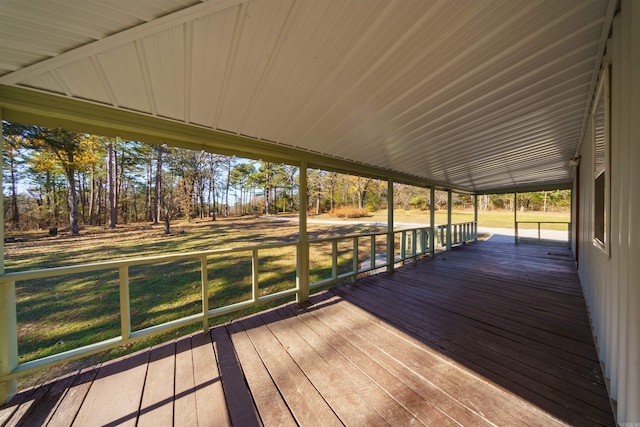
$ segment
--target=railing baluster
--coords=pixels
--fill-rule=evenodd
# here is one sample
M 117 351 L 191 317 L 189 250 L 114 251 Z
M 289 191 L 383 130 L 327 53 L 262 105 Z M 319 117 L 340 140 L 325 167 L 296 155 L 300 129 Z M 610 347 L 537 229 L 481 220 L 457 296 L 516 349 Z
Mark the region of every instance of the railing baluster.
M 131 332 L 130 296 L 129 293 L 129 273 L 128 266 L 124 265 L 119 268 L 119 291 L 120 297 L 121 331 L 121 337 L 124 344 L 130 338 Z
M 3 322 L 0 322 L 0 376 L 9 375 L 14 369 L 18 367 L 18 347 L 17 324 L 16 302 L 15 285 L 14 281 L 0 282 L 0 318 Z M 14 378 L 0 382 L 0 405 L 6 402 L 17 393 L 17 380 Z
M 359 259 L 358 261 L 359 253 L 359 241 L 357 236 L 353 237 L 353 282 L 355 283 L 359 269 Z
M 417 247 L 416 248 L 417 242 L 417 230 L 413 228 L 412 233 L 411 245 L 412 255 L 412 261 L 414 262 L 416 261 Z
M 401 238 L 400 257 L 403 262 L 406 258 L 406 231 L 403 230 L 401 233 Z
M 202 297 L 203 328 L 203 331 L 206 333 L 209 329 L 209 319 L 208 315 L 209 307 L 209 296 L 208 273 L 208 269 L 207 256 L 203 255 L 201 258 L 201 275 Z
M 376 238 L 375 234 L 372 234 L 370 240 L 370 253 L 371 265 L 371 269 L 375 269 L 376 267 Z
M 557 221 L 516 221 L 514 227 L 515 233 L 515 242 L 516 246 L 519 242 L 520 230 L 520 224 L 536 224 L 537 228 L 537 241 L 540 242 L 542 241 L 541 230 L 541 224 L 566 224 L 568 228 L 568 234 L 567 238 L 568 242 L 568 247 L 571 248 L 571 222 Z M 530 234 L 526 232 L 524 234 L 524 238 L 527 239 L 528 238 L 533 239 L 536 237 L 526 237 Z M 530 230 L 530 228 L 525 228 L 525 231 Z M 534 232 L 535 234 L 535 227 Z M 553 228 L 550 229 L 553 230 Z
M 252 250 L 252 301 L 257 303 L 259 296 L 259 276 L 258 249 L 256 248 Z
M 336 240 L 332 240 L 332 279 L 337 279 L 338 273 L 338 258 L 337 254 L 338 250 L 338 241 Z
M 538 222 L 538 241 L 542 240 L 541 239 L 541 224 L 542 223 Z

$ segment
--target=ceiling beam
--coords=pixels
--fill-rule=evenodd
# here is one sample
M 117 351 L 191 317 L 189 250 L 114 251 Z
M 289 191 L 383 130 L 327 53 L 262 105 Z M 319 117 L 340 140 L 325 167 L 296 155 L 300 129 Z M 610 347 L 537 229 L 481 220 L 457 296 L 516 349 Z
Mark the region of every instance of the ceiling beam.
M 520 193 L 546 191 L 565 190 L 569 190 L 573 188 L 573 182 L 561 181 L 556 182 L 550 182 L 548 183 L 531 185 L 531 184 L 501 188 L 488 189 L 476 192 L 478 195 L 491 194 L 505 194 L 517 192 Z

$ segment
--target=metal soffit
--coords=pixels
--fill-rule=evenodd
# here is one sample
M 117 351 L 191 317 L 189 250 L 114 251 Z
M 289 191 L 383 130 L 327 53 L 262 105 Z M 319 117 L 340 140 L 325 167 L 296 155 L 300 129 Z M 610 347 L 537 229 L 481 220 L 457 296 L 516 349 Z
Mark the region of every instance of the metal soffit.
M 240 137 L 257 143 L 321 155 L 332 160 L 370 166 L 382 170 L 476 192 L 569 185 L 573 177 L 569 163 L 586 129 L 589 108 L 615 6 L 615 0 L 487 1 L 263 0 L 258 1 L 212 0 L 202 2 L 182 0 L 69 0 L 61 3 L 48 0 L 0 0 L 0 84 L 80 100 Z

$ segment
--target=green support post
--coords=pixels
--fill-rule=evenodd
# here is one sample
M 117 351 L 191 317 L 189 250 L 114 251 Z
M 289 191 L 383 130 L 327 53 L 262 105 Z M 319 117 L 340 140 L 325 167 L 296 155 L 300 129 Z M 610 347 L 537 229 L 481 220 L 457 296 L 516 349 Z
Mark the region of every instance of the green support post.
M 435 222 L 435 188 L 430 186 L 430 224 L 431 232 L 429 237 L 429 241 L 430 255 L 433 258 L 435 255 L 436 235 Z
M 389 179 L 388 182 L 388 207 L 387 236 L 387 272 L 394 272 L 395 250 L 394 227 L 394 217 L 393 208 L 394 204 L 393 191 L 393 180 Z
M 478 237 L 478 195 L 474 193 L 474 222 L 473 226 L 472 233 L 474 239 L 477 243 Z
M 515 245 L 518 245 L 518 234 L 517 213 L 517 192 L 515 192 L 514 195 L 514 201 L 513 205 L 514 215 L 514 240 Z
M 297 254 L 297 267 L 296 271 L 297 293 L 297 302 L 300 304 L 306 304 L 309 300 L 309 245 L 307 231 L 307 165 L 306 161 L 301 161 L 299 168 L 299 196 L 300 200 L 299 205 L 299 238 Z
M 16 307 L 15 282 L 11 281 L 0 281 L 0 377 L 8 375 L 18 366 L 17 318 Z M 0 382 L 0 405 L 9 401 L 16 393 L 16 380 L 14 378 Z M 4 212 L 0 209 L 0 275 L 4 275 Z M 3 112 L 0 108 L 0 134 L 2 134 L 2 122 Z M 4 139 L 0 137 L 0 149 L 4 149 Z M 0 174 L 0 188 L 3 188 L 2 174 Z M 3 160 L 0 156 L 0 167 L 3 167 Z
M 447 217 L 446 240 L 446 250 L 449 251 L 451 250 L 452 242 L 452 211 L 451 207 L 452 203 L 452 193 L 451 189 L 447 189 Z

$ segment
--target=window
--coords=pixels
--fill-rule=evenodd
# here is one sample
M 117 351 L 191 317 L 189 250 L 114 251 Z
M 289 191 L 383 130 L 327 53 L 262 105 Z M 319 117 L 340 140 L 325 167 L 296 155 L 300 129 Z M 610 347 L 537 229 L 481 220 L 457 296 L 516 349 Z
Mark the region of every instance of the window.
M 609 255 L 609 229 L 610 215 L 609 211 L 610 199 L 610 178 L 609 145 L 610 126 L 609 121 L 609 78 L 608 65 L 604 64 L 592 112 L 593 136 L 593 208 L 592 214 L 593 222 L 593 244 Z

